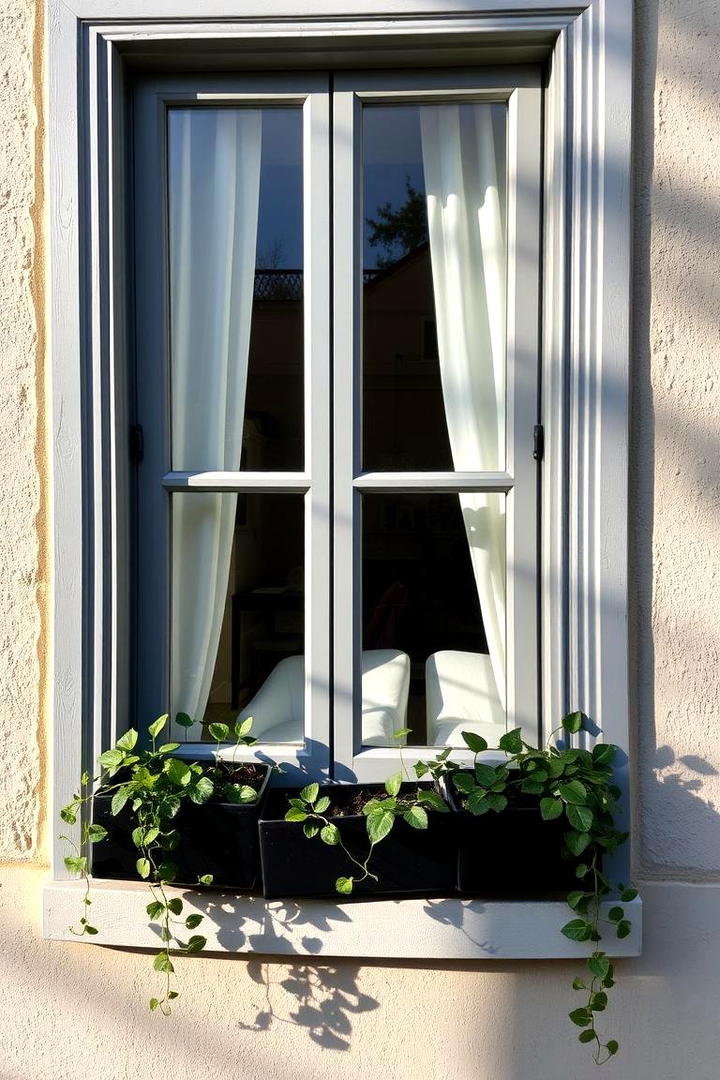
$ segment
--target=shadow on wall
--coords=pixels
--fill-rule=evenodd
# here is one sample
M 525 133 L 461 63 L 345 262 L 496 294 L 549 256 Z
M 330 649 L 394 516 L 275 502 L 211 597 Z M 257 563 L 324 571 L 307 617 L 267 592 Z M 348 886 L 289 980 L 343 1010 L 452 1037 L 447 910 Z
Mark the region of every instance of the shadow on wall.
M 351 1050 L 352 1017 L 379 1008 L 379 1001 L 361 991 L 358 985 L 359 965 L 344 963 L 340 965 L 319 967 L 301 964 L 295 966 L 280 978 L 274 978 L 274 964 L 268 961 L 250 960 L 247 964 L 248 974 L 258 986 L 263 988 L 264 1000 L 259 1006 L 254 1023 L 248 1024 L 239 1021 L 238 1026 L 244 1030 L 267 1031 L 276 1025 L 287 1024 L 306 1028 L 310 1039 L 325 1049 L 344 1051 Z M 287 1000 L 289 995 L 297 1004 L 293 1007 Z

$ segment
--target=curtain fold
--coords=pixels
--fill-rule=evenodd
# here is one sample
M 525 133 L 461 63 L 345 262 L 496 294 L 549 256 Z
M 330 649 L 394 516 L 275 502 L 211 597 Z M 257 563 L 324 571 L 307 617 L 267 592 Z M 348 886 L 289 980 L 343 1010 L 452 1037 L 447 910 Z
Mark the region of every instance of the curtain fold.
M 172 465 L 175 470 L 236 470 L 240 469 L 256 254 L 262 130 L 260 110 L 186 110 L 171 112 L 169 157 Z M 200 721 L 206 709 L 215 665 L 228 588 L 237 498 L 235 494 L 191 493 L 172 496 L 172 587 L 171 712 L 183 711 Z
M 505 466 L 506 264 L 503 216 L 498 180 L 504 176 L 504 163 L 498 165 L 493 123 L 493 106 L 466 104 L 421 107 L 421 135 L 439 355 L 444 405 L 455 471 L 501 471 Z M 505 613 L 505 498 L 501 494 L 461 494 L 459 498 L 499 702 L 505 707 L 506 626 Z

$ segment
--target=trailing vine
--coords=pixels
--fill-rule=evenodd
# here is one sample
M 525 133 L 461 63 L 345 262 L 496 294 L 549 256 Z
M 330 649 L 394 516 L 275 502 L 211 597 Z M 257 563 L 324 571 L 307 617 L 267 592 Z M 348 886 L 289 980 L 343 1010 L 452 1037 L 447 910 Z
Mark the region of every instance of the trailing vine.
M 169 719 L 164 714 L 148 726 L 150 749 L 139 748 L 137 730 L 129 729 L 98 760 L 101 772 L 92 778 L 83 772 L 79 789 L 60 813 L 62 821 L 73 826 L 80 820 L 80 843 L 67 836 L 60 837 L 69 843 L 73 852 L 64 859 L 66 868 L 84 879 L 83 914 L 77 927 L 68 928 L 75 936 L 98 935 L 98 928 L 89 920 L 92 902 L 89 848 L 109 836 L 105 827 L 90 820 L 89 805 L 96 794 L 111 795 L 111 815 L 118 816 L 127 806 L 133 818 L 132 841 L 137 851 L 136 872 L 148 884 L 152 899 L 145 909 L 160 938 L 161 946 L 154 956 L 153 969 L 164 977 L 161 995 L 150 998 L 149 1007 L 169 1016 L 172 1002 L 179 996 L 174 983 L 175 969 L 171 953 L 193 954 L 203 950 L 207 938 L 197 933 L 186 938 L 185 931 L 194 931 L 205 917 L 195 912 L 183 916 L 184 904 L 180 897 L 169 897 L 165 887 L 177 879 L 178 869 L 171 856 L 181 840 L 173 821 L 185 801 L 201 805 L 217 794 L 230 803 L 252 802 L 258 795 L 252 786 L 238 784 L 229 779 L 219 758 L 206 762 L 186 762 L 171 755 L 182 745 L 178 742 L 157 743 Z M 250 734 L 252 717 L 234 724 L 235 748 L 256 742 Z M 218 746 L 232 735 L 226 724 L 211 724 L 209 729 Z M 188 729 L 195 722 L 182 712 L 176 716 L 177 725 Z M 212 875 L 206 874 L 198 877 L 198 885 L 212 885 Z

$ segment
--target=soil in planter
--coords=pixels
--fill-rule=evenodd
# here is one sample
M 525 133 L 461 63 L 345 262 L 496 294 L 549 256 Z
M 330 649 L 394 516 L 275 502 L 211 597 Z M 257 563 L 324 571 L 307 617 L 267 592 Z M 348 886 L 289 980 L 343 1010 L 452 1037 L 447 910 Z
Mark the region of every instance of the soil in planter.
M 328 846 L 317 836 L 310 838 L 305 836 L 302 823 L 284 821 L 289 798 L 297 792 L 289 789 L 275 789 L 270 794 L 260 820 L 260 835 L 264 895 L 268 898 L 325 897 L 343 901 L 382 896 L 446 896 L 454 894 L 457 847 L 454 840 L 453 816 L 428 809 L 428 830 L 415 830 L 401 819 L 396 820 L 392 830 L 373 850 L 370 866 L 378 881 L 368 878 L 356 884 L 350 896 L 339 896 L 334 887 L 337 877 L 361 876 L 361 872 L 339 846 Z M 331 797 L 331 805 L 323 814 L 339 828 L 343 843 L 359 862 L 366 858 L 370 847 L 363 808 L 370 799 L 387 797 L 383 785 L 328 785 L 321 787 L 321 794 Z M 418 785 L 409 783 L 401 789 L 400 798 L 414 795 Z

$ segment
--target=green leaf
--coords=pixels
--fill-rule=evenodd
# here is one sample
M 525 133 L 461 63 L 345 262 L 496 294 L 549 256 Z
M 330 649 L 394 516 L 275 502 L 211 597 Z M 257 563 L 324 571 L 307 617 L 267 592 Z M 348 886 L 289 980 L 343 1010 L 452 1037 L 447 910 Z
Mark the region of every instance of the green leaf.
M 108 834 L 106 829 L 102 825 L 96 824 L 92 824 L 88 826 L 88 838 L 91 843 L 97 843 L 105 839 Z
M 388 795 L 392 797 L 397 796 L 400 790 L 402 782 L 402 772 L 397 772 L 388 778 L 385 782 L 385 789 Z
M 565 716 L 562 721 L 562 728 L 567 732 L 571 734 L 576 734 L 582 729 L 583 723 L 583 713 L 579 711 L 575 711 Z
M 158 1008 L 159 1004 L 159 1000 L 154 997 L 150 999 L 149 1004 L 150 1011 L 154 1011 Z
M 424 808 L 415 805 L 408 808 L 402 815 L 404 820 L 412 827 L 418 829 L 428 829 L 428 818 L 427 813 Z
M 144 834 L 145 830 L 141 825 L 132 830 L 131 836 L 134 846 L 141 849 L 144 845 Z
M 137 872 L 141 878 L 146 879 L 148 878 L 151 870 L 151 865 L 149 860 L 143 857 L 138 859 L 136 862 L 136 868 Z
M 180 748 L 182 744 L 177 742 L 170 742 L 161 745 L 157 751 L 160 754 L 166 754 L 171 753 Z
M 185 927 L 191 930 L 196 928 L 203 920 L 203 915 L 194 913 L 187 916 L 185 920 Z
M 418 779 L 420 779 L 427 774 L 430 770 L 430 768 L 426 762 L 419 761 L 414 764 L 414 770 Z
M 285 820 L 291 822 L 298 822 L 305 821 L 309 817 L 307 813 L 293 807 L 287 811 L 285 815 Z
M 194 725 L 194 721 L 187 713 L 183 712 L 178 712 L 176 715 L 176 723 L 180 726 L 184 728 L 188 728 Z
M 559 757 L 550 757 L 546 762 L 547 769 L 550 777 L 557 778 L 565 771 L 565 761 Z
M 595 1031 L 586 1029 L 579 1034 L 578 1038 L 580 1042 L 585 1044 L 590 1042 L 595 1041 L 596 1037 Z
M 367 801 L 363 807 L 363 813 L 365 816 L 369 815 L 372 811 L 382 807 L 382 803 L 380 799 L 375 798 Z
M 488 742 L 481 736 L 474 732 L 466 731 L 462 731 L 461 736 L 469 749 L 474 753 L 481 753 L 488 749 Z
M 251 716 L 241 721 L 239 719 L 235 724 L 234 730 L 237 740 L 242 739 L 249 735 L 253 725 L 253 717 Z
M 223 790 L 223 794 L 225 801 L 238 805 L 251 803 L 257 800 L 257 792 L 251 786 L 234 783 L 225 785 Z
M 629 887 L 627 888 L 623 888 L 620 893 L 620 899 L 624 902 L 630 902 L 635 899 L 638 895 L 638 891 L 634 888 Z
M 316 824 L 310 822 L 306 822 L 303 826 L 303 831 L 306 837 L 312 839 L 318 834 L 320 830 L 320 826 Z
M 184 787 L 188 785 L 193 778 L 193 773 L 187 764 L 179 758 L 172 758 L 165 762 L 164 770 L 171 782 L 179 786 Z
M 618 1051 L 619 1047 L 619 1043 L 615 1040 L 609 1040 L 605 1045 L 606 1050 L 610 1056 L 614 1056 Z
M 500 812 L 504 810 L 508 804 L 508 800 L 506 796 L 502 794 L 492 792 L 486 795 L 485 803 L 492 810 L 496 812 Z
M 456 790 L 463 793 L 468 793 L 476 787 L 473 773 L 463 771 L 459 771 L 452 776 L 452 782 Z
M 60 809 L 60 818 L 66 823 L 72 825 L 76 824 L 77 820 L 77 812 L 78 806 L 74 803 Z
M 500 749 L 512 755 L 518 754 L 522 753 L 523 746 L 522 733 L 522 728 L 516 728 L 505 734 L 501 737 L 498 744 Z
M 321 839 L 323 842 L 331 846 L 339 845 L 340 841 L 340 834 L 338 829 L 334 824 L 330 823 L 323 827 L 320 833 Z
M 488 788 L 492 787 L 498 780 L 498 775 L 493 767 L 482 763 L 477 763 L 474 769 L 474 773 L 477 784 L 483 787 Z
M 164 728 L 168 721 L 168 714 L 164 714 L 160 716 L 148 726 L 148 731 L 152 739 L 156 739 L 159 734 Z
M 588 873 L 590 869 L 588 865 L 584 863 L 579 863 L 576 867 L 575 872 L 575 876 L 579 878 L 584 878 Z
M 380 842 L 391 830 L 394 824 L 394 814 L 388 810 L 378 809 L 373 811 L 366 817 L 366 823 L 367 831 L 370 841 L 374 844 Z
M 573 1023 L 580 1027 L 584 1027 L 592 1023 L 592 1015 L 587 1008 L 579 1008 L 569 1012 L 569 1017 Z
M 419 802 L 427 803 L 430 808 L 439 812 L 444 813 L 449 812 L 449 808 L 441 796 L 436 791 L 430 790 L 419 790 L 417 793 L 417 798 Z
M 590 828 L 593 822 L 594 816 L 592 810 L 586 806 L 568 804 L 566 807 L 566 813 L 569 823 L 579 832 L 587 832 Z
M 200 884 L 210 886 L 213 882 L 213 874 L 206 874 L 198 877 L 198 883 Z
M 162 863 L 158 868 L 158 879 L 164 882 L 171 882 L 176 879 L 178 871 L 176 864 L 169 861 Z
M 631 931 L 631 923 L 627 920 L 621 920 L 617 925 L 617 936 L 619 939 L 623 939 L 630 935 Z
M 604 1011 L 607 1005 L 608 1000 L 607 995 L 604 991 L 600 991 L 591 995 L 589 1006 L 590 1010 L 594 1012 Z
M 168 909 L 172 914 L 176 915 L 180 915 L 182 911 L 183 907 L 183 903 L 181 899 L 177 897 L 174 897 L 169 900 L 167 904 Z
M 98 934 L 98 929 L 93 926 L 89 924 L 86 924 L 84 929 L 85 933 L 90 934 L 88 935 L 94 936 Z
M 314 808 L 316 813 L 322 814 L 329 808 L 330 804 L 330 799 L 328 796 L 324 796 L 318 800 Z
M 545 790 L 544 783 L 532 779 L 522 781 L 521 786 L 521 791 L 526 794 L 535 795 L 540 795 Z
M 335 885 L 336 891 L 341 894 L 347 895 L 352 893 L 353 885 L 353 878 L 344 877 L 340 877 L 336 880 Z
M 475 816 L 479 816 L 490 811 L 490 807 L 487 797 L 487 793 L 481 789 L 475 789 L 469 795 L 466 802 L 466 809 Z
M 109 770 L 115 770 L 122 762 L 125 756 L 123 750 L 111 749 L 101 754 L 98 760 L 102 767 Z
M 587 965 L 590 972 L 595 976 L 602 979 L 606 978 L 609 972 L 610 963 L 606 955 L 599 953 L 594 953 L 587 961 Z
M 604 765 L 610 765 L 616 757 L 617 747 L 611 744 L 598 743 L 593 747 L 592 756 L 594 763 Z
M 197 805 L 201 805 L 208 801 L 213 794 L 214 790 L 214 786 L 209 777 L 204 776 L 200 776 L 195 783 L 191 784 L 188 788 L 188 795 L 191 801 Z
M 218 742 L 227 741 L 230 739 L 230 730 L 227 724 L 221 723 L 212 723 L 208 725 L 208 730 L 213 739 L 214 739 Z
M 549 821 L 557 818 L 563 813 L 563 802 L 559 799 L 547 797 L 540 800 L 540 809 L 543 820 Z
M 624 916 L 624 912 L 622 908 L 618 906 L 613 906 L 608 912 L 608 919 L 613 922 L 620 922 Z
M 584 785 L 578 780 L 571 780 L 570 782 L 560 785 L 558 790 L 561 798 L 568 803 L 580 805 L 584 805 L 587 801 L 587 791 Z
M 587 989 L 586 985 L 580 977 L 576 977 L 573 981 L 572 986 L 573 990 L 577 991 Z
M 120 787 L 113 795 L 111 802 L 111 814 L 114 816 L 118 815 L 125 805 L 130 796 L 130 790 L 126 787 Z
M 156 955 L 153 964 L 154 969 L 157 971 L 170 974 L 174 972 L 174 968 L 171 960 L 168 954 L 164 950 Z
M 591 841 L 591 836 L 587 833 L 569 832 L 565 837 L 566 844 L 573 855 L 579 856 L 587 848 Z
M 69 872 L 81 874 L 85 874 L 87 871 L 87 858 L 83 856 L 66 856 L 64 859 L 64 865 Z
M 153 901 L 147 905 L 146 910 L 149 917 L 153 920 L 157 919 L 164 910 L 166 905 L 159 901 Z
M 578 910 L 581 905 L 592 895 L 582 891 L 572 891 L 567 896 L 566 901 L 569 907 L 574 910 Z
M 132 751 L 136 744 L 138 739 L 138 733 L 135 729 L 131 728 L 120 737 L 116 742 L 116 748 L 125 751 Z
M 570 921 L 564 925 L 561 929 L 562 934 L 572 941 L 582 942 L 590 939 L 592 931 L 592 926 L 584 919 L 578 918 Z
M 399 739 L 405 737 L 412 733 L 412 729 L 406 727 L 393 732 L 392 738 Z
M 314 804 L 318 798 L 319 792 L 319 784 L 315 782 L 308 785 L 300 791 L 299 795 L 302 800 L 307 803 Z
M 206 947 L 207 940 L 204 936 L 198 935 L 192 935 L 188 941 L 186 946 L 185 951 L 189 953 L 194 953 L 199 952 Z

